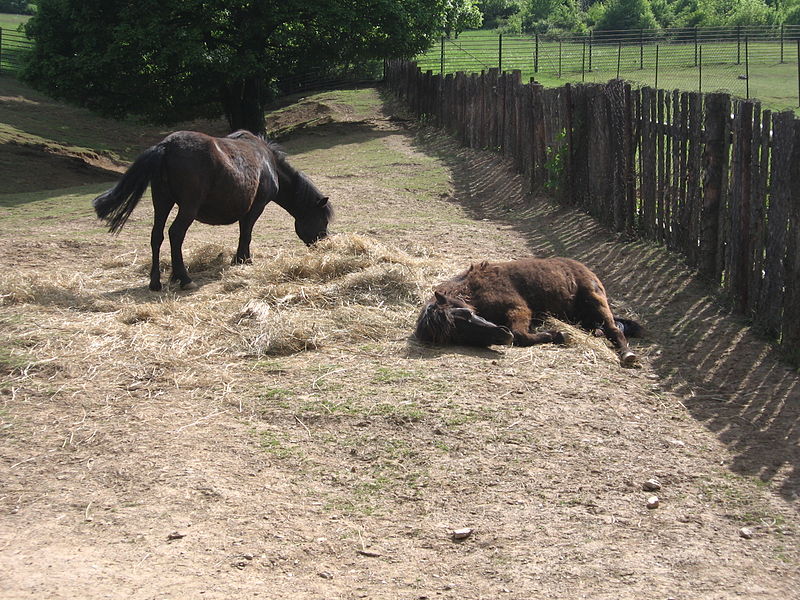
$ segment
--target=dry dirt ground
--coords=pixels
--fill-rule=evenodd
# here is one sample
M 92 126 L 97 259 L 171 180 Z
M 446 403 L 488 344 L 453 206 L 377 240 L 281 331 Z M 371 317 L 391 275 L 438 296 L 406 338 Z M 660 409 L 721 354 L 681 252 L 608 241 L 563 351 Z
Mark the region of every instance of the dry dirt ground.
M 797 598 L 800 594 L 799 433 L 800 377 L 743 323 L 727 315 L 707 288 L 662 249 L 615 238 L 583 214 L 526 195 L 523 183 L 494 155 L 460 148 L 442 133 L 390 115 L 373 89 L 362 106 L 324 101 L 287 108 L 275 119 L 292 160 L 330 195 L 338 213 L 333 229 L 340 241 L 310 252 L 301 246 L 286 214 L 271 206 L 256 226 L 253 266 L 228 267 L 236 229 L 192 225 L 185 247 L 200 288 L 196 293 L 146 291 L 150 207 L 144 201 L 119 237 L 111 237 L 95 222 L 89 203 L 117 174 L 88 169 L 80 187 L 0 206 L 0 366 L 0 598 L 33 598 L 552 599 L 652 599 Z M 610 350 L 588 338 L 570 345 L 480 350 L 424 347 L 409 338 L 418 306 L 433 283 L 477 260 L 520 257 L 562 255 L 583 260 L 603 278 L 618 314 L 642 320 L 648 335 L 634 343 L 642 368 L 622 370 Z M 660 491 L 644 491 L 643 482 L 659 479 Z M 454 529 L 472 529 L 466 539 L 453 539 Z M 661 505 L 647 509 L 648 496 L 656 494 Z

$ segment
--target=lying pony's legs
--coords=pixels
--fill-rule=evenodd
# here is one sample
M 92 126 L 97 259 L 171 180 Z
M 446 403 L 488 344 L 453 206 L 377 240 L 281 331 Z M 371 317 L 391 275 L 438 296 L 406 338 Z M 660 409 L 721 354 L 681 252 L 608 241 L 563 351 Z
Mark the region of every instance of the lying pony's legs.
M 507 312 L 509 327 L 514 337 L 514 345 L 519 346 L 528 346 L 546 343 L 564 343 L 564 337 L 562 333 L 556 330 L 552 330 L 534 333 L 529 332 L 533 315 L 527 307 L 519 306 Z

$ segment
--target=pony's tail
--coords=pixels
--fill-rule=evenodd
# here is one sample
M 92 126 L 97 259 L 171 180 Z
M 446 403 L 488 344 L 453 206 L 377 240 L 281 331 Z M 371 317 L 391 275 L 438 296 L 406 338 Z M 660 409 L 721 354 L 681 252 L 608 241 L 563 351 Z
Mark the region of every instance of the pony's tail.
M 615 321 L 617 326 L 623 333 L 627 337 L 641 337 L 645 329 L 637 322 L 633 320 L 615 317 Z
M 94 199 L 93 206 L 98 217 L 108 223 L 110 232 L 115 233 L 119 232 L 124 225 L 147 188 L 153 176 L 159 171 L 164 153 L 164 147 L 161 143 L 144 151 L 134 162 L 114 187 Z

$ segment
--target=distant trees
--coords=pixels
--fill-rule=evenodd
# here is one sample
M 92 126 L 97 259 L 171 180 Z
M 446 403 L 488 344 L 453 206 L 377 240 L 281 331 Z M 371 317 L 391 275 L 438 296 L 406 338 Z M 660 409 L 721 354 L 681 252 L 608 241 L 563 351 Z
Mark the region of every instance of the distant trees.
M 608 0 L 594 27 L 600 30 L 645 29 L 652 29 L 658 26 L 649 0 Z
M 410 57 L 427 48 L 442 31 L 446 7 L 456 3 L 445 0 L 136 0 L 39 0 L 37 14 L 27 23 L 27 34 L 37 42 L 25 76 L 32 84 L 54 96 L 111 116 L 137 115 L 151 121 L 169 123 L 197 117 L 225 115 L 232 129 L 264 130 L 264 107 L 272 97 L 273 83 L 280 78 L 321 68 L 345 66 L 387 57 Z
M 758 25 L 769 25 L 781 23 L 800 24 L 800 0 L 484 0 L 481 4 L 485 25 L 516 32 L 525 31 L 543 31 L 558 29 L 578 32 L 590 28 L 612 30 L 671 27 Z
M 476 0 L 445 0 L 444 25 L 444 32 L 447 37 L 458 37 L 459 34 L 466 29 L 475 29 L 480 27 L 483 22 L 483 15 L 481 12 Z
M 0 13 L 22 14 L 27 15 L 33 14 L 33 9 L 28 0 L 0 0 Z

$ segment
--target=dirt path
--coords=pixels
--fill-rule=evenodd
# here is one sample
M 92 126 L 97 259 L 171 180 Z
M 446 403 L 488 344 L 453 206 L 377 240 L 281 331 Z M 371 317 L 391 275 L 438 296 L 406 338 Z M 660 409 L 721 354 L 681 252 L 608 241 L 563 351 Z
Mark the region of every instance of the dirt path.
M 298 250 L 288 216 L 271 207 L 256 229 L 253 267 L 209 266 L 195 295 L 146 292 L 148 209 L 142 206 L 119 239 L 101 233 L 89 212 L 23 225 L 16 206 L 0 213 L 2 227 L 0 257 L 6 274 L 0 328 L 8 373 L 0 390 L 0 595 L 4 598 L 481 598 L 789 598 L 800 589 L 798 409 L 798 378 L 739 322 L 726 316 L 702 287 L 663 250 L 613 239 L 582 214 L 525 198 L 521 182 L 492 155 L 460 149 L 438 131 L 417 131 L 377 113 L 356 123 L 335 123 L 296 133 L 284 142 L 294 162 L 330 194 L 338 210 L 337 231 L 353 233 L 430 261 L 439 278 L 477 259 L 559 254 L 581 259 L 602 276 L 619 313 L 638 316 L 650 332 L 636 347 L 643 357 L 643 369 L 621 370 L 611 353 L 585 345 L 476 351 L 420 347 L 407 337 L 415 316 L 413 303 L 385 306 L 390 335 L 377 339 L 330 335 L 318 350 L 283 356 L 252 356 L 247 322 L 237 319 L 249 289 L 236 288 L 236 277 L 253 279 L 278 254 Z M 234 229 L 192 226 L 186 247 L 197 254 L 210 243 L 234 247 Z M 659 509 L 648 509 L 642 483 L 654 477 L 661 482 Z M 452 530 L 471 527 L 470 537 L 456 542 Z

